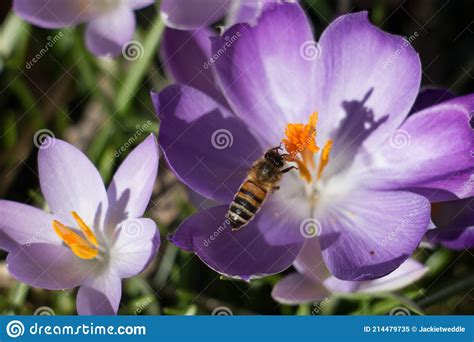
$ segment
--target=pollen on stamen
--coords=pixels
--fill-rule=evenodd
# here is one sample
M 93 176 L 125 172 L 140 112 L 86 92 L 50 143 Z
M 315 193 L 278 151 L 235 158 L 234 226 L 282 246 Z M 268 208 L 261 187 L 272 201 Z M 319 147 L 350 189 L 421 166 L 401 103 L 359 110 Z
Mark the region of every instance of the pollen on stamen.
M 316 145 L 316 126 L 318 118 L 318 113 L 314 112 L 310 117 L 308 124 L 296 123 L 297 124 L 292 123 L 288 124 L 285 130 L 286 137 L 282 141 L 288 153 L 294 155 L 308 151 L 314 153 L 318 152 L 320 148 Z
M 301 177 L 309 183 L 312 181 L 311 173 L 309 167 L 314 168 L 314 153 L 317 153 L 320 149 L 316 142 L 316 126 L 318 118 L 318 113 L 314 111 L 311 115 L 307 124 L 297 123 L 289 123 L 286 128 L 285 131 L 286 138 L 282 139 L 282 143 L 284 144 L 285 148 L 289 155 L 286 159 L 297 164 L 300 172 Z
M 99 255 L 99 244 L 93 232 L 76 212 L 71 212 L 72 215 L 78 224 L 85 237 L 83 237 L 70 228 L 66 226 L 57 220 L 52 221 L 53 228 L 58 236 L 71 250 L 75 255 L 82 259 L 93 259 Z

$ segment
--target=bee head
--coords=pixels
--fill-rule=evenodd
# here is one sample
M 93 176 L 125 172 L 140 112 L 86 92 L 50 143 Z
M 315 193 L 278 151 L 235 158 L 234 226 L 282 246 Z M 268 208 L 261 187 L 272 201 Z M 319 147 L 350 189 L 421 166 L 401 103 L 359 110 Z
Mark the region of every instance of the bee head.
M 264 158 L 269 161 L 273 163 L 276 166 L 280 168 L 284 166 L 285 164 L 284 160 L 282 156 L 279 152 L 277 148 L 273 148 L 273 149 L 268 150 L 265 154 Z

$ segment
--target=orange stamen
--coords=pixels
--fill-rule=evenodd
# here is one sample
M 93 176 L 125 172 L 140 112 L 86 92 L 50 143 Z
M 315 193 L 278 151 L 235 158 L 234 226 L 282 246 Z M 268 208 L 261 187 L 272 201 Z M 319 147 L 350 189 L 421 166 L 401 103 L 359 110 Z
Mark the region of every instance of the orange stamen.
M 74 211 L 72 211 L 71 214 L 78 224 L 81 230 L 84 234 L 88 241 L 95 246 L 98 247 L 98 242 L 94 234 L 91 229 L 87 226 L 80 216 Z
M 314 153 L 318 152 L 319 148 L 316 143 L 316 126 L 318 117 L 318 113 L 314 112 L 310 117 L 308 124 L 288 124 L 285 132 L 286 138 L 282 140 L 288 153 L 295 155 L 302 152 L 307 150 Z
M 86 238 L 85 239 L 71 229 L 61 223 L 57 220 L 52 221 L 52 225 L 56 233 L 59 237 L 71 250 L 75 255 L 82 259 L 92 259 L 96 257 L 99 253 L 97 240 L 93 232 L 75 212 L 72 212 L 73 217 L 75 218 L 79 225 Z
M 318 119 L 318 113 L 314 111 L 311 115 L 307 124 L 297 123 L 296 124 L 292 123 L 288 124 L 285 130 L 285 137 L 282 141 L 289 155 L 286 159 L 297 164 L 302 178 L 310 184 L 312 180 L 310 168 L 315 169 L 314 153 L 319 152 L 320 148 L 316 142 L 316 127 Z M 323 171 L 329 160 L 329 154 L 333 144 L 332 140 L 328 140 L 323 149 L 321 156 L 317 175 L 317 179 L 320 179 Z
M 295 156 L 290 155 L 286 157 L 285 156 L 285 160 L 290 162 L 294 162 L 296 163 L 301 176 L 306 182 L 310 183 L 312 178 L 310 172 L 303 161 Z
M 316 143 L 316 126 L 318 118 L 318 112 L 311 113 L 308 124 L 303 124 L 299 123 L 295 124 L 289 123 L 285 130 L 286 138 L 282 139 L 282 142 L 285 146 L 286 151 L 289 153 L 291 161 L 297 163 L 301 175 L 309 184 L 311 181 L 311 173 L 306 165 L 315 168 L 313 155 L 320 150 Z M 300 153 L 301 158 L 296 157 Z
M 320 159 L 317 177 L 318 181 L 320 179 L 325 168 L 328 163 L 329 159 L 329 155 L 332 147 L 333 146 L 333 142 L 331 139 L 326 142 L 320 157 Z

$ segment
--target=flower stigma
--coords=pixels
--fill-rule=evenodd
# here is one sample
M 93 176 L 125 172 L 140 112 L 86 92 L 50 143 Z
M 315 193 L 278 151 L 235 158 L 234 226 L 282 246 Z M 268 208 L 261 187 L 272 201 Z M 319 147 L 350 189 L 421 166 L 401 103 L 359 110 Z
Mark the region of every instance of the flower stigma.
M 312 171 L 316 168 L 314 160 L 314 154 L 320 151 L 320 148 L 316 142 L 316 127 L 318 119 L 318 113 L 314 111 L 311 115 L 307 124 L 297 123 L 289 123 L 286 128 L 285 131 L 286 138 L 281 139 L 288 153 L 285 159 L 290 162 L 295 162 L 297 165 L 301 176 L 306 182 L 310 184 L 313 182 Z M 329 157 L 333 142 L 330 138 L 325 144 L 321 153 L 320 158 L 317 175 L 317 181 L 321 178 L 324 170 L 329 161 Z
M 52 221 L 52 225 L 56 233 L 59 237 L 71 250 L 75 255 L 82 259 L 92 259 L 98 256 L 99 252 L 99 244 L 94 233 L 78 214 L 72 210 L 71 214 L 79 226 L 84 236 L 83 237 L 70 228 L 66 226 L 57 220 Z

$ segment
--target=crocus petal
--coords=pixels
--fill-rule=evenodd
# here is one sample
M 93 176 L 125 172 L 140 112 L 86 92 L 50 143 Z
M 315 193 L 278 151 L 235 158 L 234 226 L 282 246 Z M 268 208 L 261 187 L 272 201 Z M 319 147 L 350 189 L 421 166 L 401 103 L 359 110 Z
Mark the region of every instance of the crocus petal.
M 127 0 L 127 5 L 131 8 L 136 9 L 140 9 L 146 7 L 155 3 L 155 0 Z
M 84 260 L 79 258 L 71 252 L 71 250 L 61 245 L 57 245 L 42 243 L 35 243 L 28 246 L 20 246 L 9 253 L 6 260 L 9 272 L 16 279 L 31 286 L 53 290 L 73 288 L 81 284 L 94 269 L 97 268 L 97 262 L 93 260 Z
M 232 3 L 226 18 L 225 25 L 227 28 L 238 23 L 247 23 L 254 24 L 259 15 L 261 14 L 265 4 L 272 2 L 282 2 L 279 0 L 261 0 L 257 1 L 251 0 L 240 0 L 232 2 Z M 298 0 L 285 0 L 285 2 L 298 2 Z
M 452 99 L 456 97 L 452 92 L 446 89 L 440 88 L 425 88 L 420 91 L 410 112 L 411 113 L 415 113 L 421 111 L 426 108 L 433 106 Z
M 269 145 L 278 145 L 283 136 L 286 124 L 290 122 L 307 122 L 309 115 L 318 109 L 314 106 L 315 95 L 313 81 L 314 58 L 305 56 L 302 52 L 306 46 L 314 47 L 313 35 L 304 11 L 297 4 L 289 3 L 280 4 L 270 3 L 265 8 L 256 25 L 239 24 L 232 27 L 220 37 L 212 39 L 212 54 L 217 56 L 214 65 L 226 97 L 241 118 L 257 129 L 259 133 Z
M 9 238 L 19 245 L 30 245 L 34 243 L 45 243 L 60 244 L 61 242 L 52 227 L 53 216 L 43 211 L 28 205 L 4 200 L 0 200 L 0 231 L 4 233 Z M 3 238 L 0 234 L 0 244 L 4 245 Z M 8 246 L 8 241 L 4 244 Z
M 107 192 L 109 204 L 109 210 L 108 223 L 112 226 L 128 218 L 137 218 L 143 215 L 150 200 L 158 170 L 159 151 L 155 137 L 151 134 L 147 139 L 135 148 L 126 158 L 116 172 L 109 187 Z
M 122 49 L 132 38 L 135 31 L 136 21 L 133 10 L 125 6 L 120 6 L 120 7 L 93 20 L 87 25 L 86 34 L 86 44 L 89 50 L 96 55 L 114 57 L 119 55 L 122 53 Z
M 373 157 L 373 168 L 371 175 L 379 188 L 408 189 L 419 190 L 432 201 L 452 199 L 453 194 L 459 198 L 466 198 L 474 195 L 474 166 L 472 154 L 474 150 L 474 133 L 469 124 L 470 116 L 474 109 L 474 95 L 460 97 L 426 109 L 409 117 L 399 130 L 395 131 L 389 141 L 381 147 Z
M 115 242 L 111 252 L 112 267 L 121 278 L 127 278 L 141 273 L 155 256 L 160 244 L 160 235 L 153 220 L 144 218 L 126 220 L 119 225 Z
M 219 20 L 223 17 L 230 7 L 231 1 L 229 0 L 163 0 L 161 4 L 161 16 L 166 25 L 173 28 L 184 30 L 194 29 L 207 26 Z
M 16 241 L 14 240 L 3 231 L 3 230 L 4 229 L 0 230 L 0 249 L 7 251 L 11 251 L 18 247 L 18 245 Z
M 266 2 L 276 2 L 277 0 L 250 1 L 246 0 L 239 0 L 232 3 L 225 21 L 225 26 L 229 27 L 238 23 L 252 23 L 258 17 L 262 10 Z
M 271 245 L 265 240 L 262 230 L 272 228 L 277 229 L 285 225 L 285 220 L 275 219 L 272 226 L 260 223 L 261 218 L 265 216 L 265 212 L 260 212 L 256 218 L 239 231 L 231 231 L 230 227 L 225 218 L 228 209 L 228 205 L 211 208 L 193 215 L 186 220 L 182 224 L 170 239 L 176 245 L 185 250 L 196 253 L 199 258 L 211 268 L 222 274 L 247 280 L 251 278 L 278 273 L 289 267 L 296 257 L 303 243 L 295 243 L 277 246 Z
M 470 226 L 468 227 L 461 227 L 441 228 L 433 229 L 427 232 L 426 236 L 429 242 L 434 243 L 439 243 L 447 248 L 455 250 L 462 250 L 467 249 L 474 248 L 474 226 Z
M 328 297 L 330 293 L 321 282 L 313 281 L 315 280 L 298 273 L 293 273 L 288 275 L 278 282 L 274 287 L 271 294 L 274 299 L 279 302 L 285 304 L 296 304 L 307 303 L 315 301 L 320 301 Z
M 324 209 L 325 213 L 320 219 L 322 228 L 320 238 L 322 253 L 327 266 L 334 276 L 343 280 L 368 280 L 384 276 L 399 267 L 414 251 L 421 241 L 430 223 L 430 203 L 425 197 L 412 193 L 400 191 L 381 191 L 357 190 L 334 205 Z
M 346 281 L 331 277 L 324 281 L 325 286 L 332 292 L 347 293 L 355 292 L 364 293 L 389 292 L 398 290 L 415 282 L 423 277 L 428 271 L 428 267 L 425 266 L 417 261 L 412 259 L 408 259 L 401 266 L 391 273 L 381 278 L 368 281 L 354 282 L 356 281 Z
M 100 226 L 104 219 L 108 203 L 105 188 L 99 172 L 85 155 L 73 146 L 63 141 L 56 139 L 48 139 L 42 146 L 39 152 L 38 159 L 38 166 L 41 189 L 44 196 L 51 210 L 60 220 L 63 224 L 77 226 L 70 213 L 71 211 L 75 211 L 81 216 L 85 223 L 92 227 Z
M 66 1 L 62 0 L 37 0 L 33 1 L 29 0 L 14 0 L 13 7 L 15 12 L 21 17 L 29 22 L 44 28 L 59 28 L 80 23 L 90 19 L 94 15 L 92 6 L 87 2 L 80 0 L 70 0 Z
M 215 78 L 212 71 L 211 54 L 211 44 L 209 38 L 212 34 L 211 30 L 201 29 L 193 31 L 186 31 L 169 28 L 165 28 L 160 51 L 164 67 L 167 72 L 173 79 L 176 83 L 193 87 L 201 91 L 223 105 L 228 106 L 224 97 L 216 84 Z
M 234 1 L 232 4 L 228 14 L 226 18 L 225 25 L 227 28 L 238 23 L 251 23 L 261 12 L 263 8 L 263 1 Z
M 257 215 L 261 231 L 268 243 L 272 245 L 284 245 L 292 243 L 302 243 L 308 239 L 314 238 L 316 233 L 312 231 L 313 220 L 311 217 L 312 207 L 310 202 L 305 199 L 305 190 L 304 185 L 299 176 L 293 175 L 286 175 L 278 185 L 280 189 L 268 194 L 266 200 L 262 205 L 261 210 Z M 274 222 L 278 220 L 277 224 Z
M 319 43 L 320 57 L 317 61 L 315 89 L 311 88 L 312 94 L 318 99 L 314 110 L 319 112 L 320 123 L 322 130 L 318 134 L 322 145 L 329 137 L 335 141 L 331 154 L 333 161 L 337 155 L 339 160 L 350 159 L 362 145 L 367 150 L 373 150 L 399 126 L 408 114 L 418 93 L 421 79 L 421 67 L 418 55 L 405 38 L 384 32 L 369 22 L 367 11 L 342 16 L 332 22 L 322 34 Z
M 319 239 L 315 236 L 314 238 L 307 239 L 304 244 L 303 248 L 294 262 L 294 266 L 297 271 L 307 277 L 312 278 L 316 282 L 322 282 L 331 275 L 324 262 L 322 255 Z
M 158 94 L 152 92 L 152 98 L 157 112 L 161 121 L 159 143 L 170 166 L 178 177 L 187 185 L 197 192 L 208 198 L 229 202 L 245 177 L 253 161 L 262 155 L 262 150 L 256 139 L 245 124 L 209 97 L 195 89 L 183 86 L 170 86 Z
M 113 273 L 106 273 L 99 276 L 93 277 L 86 283 L 81 286 L 77 294 L 76 302 L 77 306 L 77 311 L 79 315 L 114 315 L 117 313 L 120 302 L 122 291 L 122 286 L 120 277 Z

